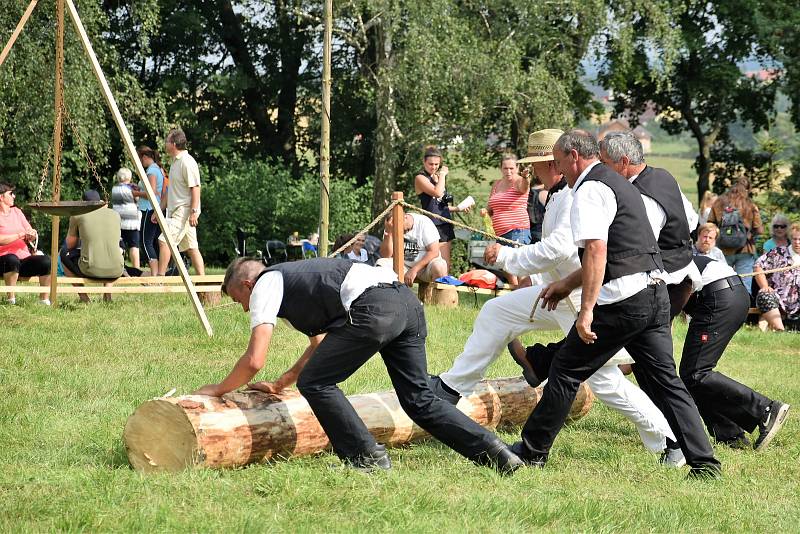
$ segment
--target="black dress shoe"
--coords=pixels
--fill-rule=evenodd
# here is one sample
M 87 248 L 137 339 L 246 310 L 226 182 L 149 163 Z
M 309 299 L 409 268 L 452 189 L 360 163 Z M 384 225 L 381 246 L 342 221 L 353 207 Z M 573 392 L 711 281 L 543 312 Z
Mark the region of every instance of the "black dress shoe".
M 716 443 L 725 445 L 731 449 L 748 450 L 754 448 L 751 442 L 745 434 L 740 435 L 732 438 L 726 439 L 720 439 L 716 440 Z
M 432 390 L 437 397 L 455 406 L 459 401 L 461 397 L 457 392 L 453 392 L 453 390 L 445 385 L 439 376 L 431 375 L 430 377 L 430 385 Z
M 371 451 L 362 453 L 352 457 L 345 457 L 341 459 L 345 466 L 364 473 L 370 473 L 379 470 L 389 471 L 392 465 L 384 444 L 377 444 Z
M 539 379 L 533 369 L 528 351 L 531 347 L 524 349 L 524 353 L 517 353 L 513 350 L 509 350 L 514 360 L 522 369 L 522 376 L 531 387 L 536 388 L 541 384 L 542 380 Z
M 499 473 L 503 475 L 508 475 L 512 474 L 525 464 L 505 443 L 496 438 L 487 448 L 488 449 L 472 460 L 478 465 L 490 467 L 494 469 Z
M 704 464 L 697 466 L 693 466 L 687 475 L 687 479 L 708 480 L 716 480 L 722 478 L 721 466 L 714 464 Z
M 533 467 L 544 468 L 547 461 L 547 455 L 536 454 L 532 453 L 522 441 L 518 441 L 510 446 L 511 451 L 517 455 L 526 465 Z

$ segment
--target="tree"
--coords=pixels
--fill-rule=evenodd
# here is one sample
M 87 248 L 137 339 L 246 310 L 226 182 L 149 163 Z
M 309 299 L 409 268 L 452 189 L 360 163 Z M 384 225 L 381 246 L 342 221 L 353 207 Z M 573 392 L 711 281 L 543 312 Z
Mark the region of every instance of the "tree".
M 688 130 L 697 142 L 699 154 L 695 164 L 698 174 L 698 193 L 701 197 L 708 188 L 713 161 L 712 150 L 715 145 L 724 146 L 729 142 L 727 126 L 737 120 L 749 122 L 756 131 L 766 126 L 772 114 L 778 84 L 773 81 L 779 72 L 771 70 L 766 80 L 743 72 L 743 62 L 756 60 L 761 65 L 773 65 L 773 57 L 764 41 L 765 19 L 761 3 L 754 0 L 701 1 L 697 0 L 666 0 L 656 4 L 638 0 L 608 3 L 614 24 L 605 35 L 600 47 L 603 64 L 599 77 L 604 86 L 614 91 L 614 109 L 617 114 L 629 113 L 634 124 L 638 121 L 638 115 L 650 106 L 663 115 L 661 126 L 672 135 Z

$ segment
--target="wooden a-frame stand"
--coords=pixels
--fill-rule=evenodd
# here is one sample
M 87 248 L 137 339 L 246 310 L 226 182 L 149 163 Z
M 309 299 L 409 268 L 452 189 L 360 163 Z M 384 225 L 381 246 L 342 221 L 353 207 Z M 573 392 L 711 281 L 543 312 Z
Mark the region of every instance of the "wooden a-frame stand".
M 180 253 L 169 232 L 165 231 L 166 221 L 136 151 L 129 132 L 121 116 L 116 102 L 104 75 L 87 34 L 72 0 L 55 0 L 57 16 L 56 49 L 55 119 L 54 132 L 54 160 L 52 201 L 57 203 L 60 199 L 62 115 L 63 97 L 64 25 L 65 5 L 85 51 L 90 61 L 92 69 L 121 136 L 128 156 L 133 163 L 146 191 L 148 198 L 154 207 L 158 223 L 174 258 L 184 285 L 191 298 L 194 309 L 208 336 L 214 335 L 212 329 L 184 263 L 180 259 Z M 51 245 L 52 257 L 50 296 L 53 306 L 57 301 L 57 265 L 59 238 L 59 216 L 53 216 Z M 32 0 L 23 15 L 0 55 L 0 66 L 2 65 L 23 28 L 37 4 L 39 0 Z

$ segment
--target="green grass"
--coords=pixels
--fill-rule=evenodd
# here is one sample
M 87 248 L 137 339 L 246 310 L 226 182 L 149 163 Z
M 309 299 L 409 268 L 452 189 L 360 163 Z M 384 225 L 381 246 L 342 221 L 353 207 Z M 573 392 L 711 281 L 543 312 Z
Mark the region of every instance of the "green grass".
M 0 532 L 101 531 L 208 532 L 408 531 L 413 532 L 643 531 L 666 532 L 790 532 L 800 530 L 800 413 L 792 413 L 786 426 L 764 453 L 717 448 L 726 478 L 715 482 L 686 481 L 684 472 L 660 468 L 642 446 L 632 425 L 597 403 L 586 417 L 561 432 L 545 471 L 526 469 L 507 479 L 473 465 L 435 441 L 392 450 L 393 472 L 369 477 L 327 468 L 335 460 L 329 455 L 223 471 L 193 470 L 174 474 L 140 475 L 129 468 L 121 438 L 123 424 L 138 405 L 177 386 L 179 395 L 224 376 L 241 353 L 248 339 L 248 321 L 239 308 L 229 307 L 208 312 L 216 336 L 205 338 L 185 296 L 118 297 L 110 304 L 74 305 L 72 296 L 64 296 L 59 310 L 35 306 L 32 296 L 18 296 L 21 307 L 0 306 L 4 334 L 0 364 Z M 719 369 L 764 393 L 800 406 L 800 334 L 763 334 L 746 328 L 735 337 Z M 428 309 L 430 371 L 445 371 L 466 340 L 477 310 L 468 296 L 456 310 Z M 303 337 L 283 325 L 277 329 L 269 360 L 260 377 L 275 378 L 303 349 Z M 349 393 L 389 389 L 389 380 L 376 357 L 342 386 Z M 515 374 L 515 365 L 505 354 L 490 370 L 491 377 Z M 675 338 L 678 351 L 686 327 L 679 324 Z M 556 332 L 527 339 L 555 340 Z M 514 441 L 518 428 L 500 435 Z

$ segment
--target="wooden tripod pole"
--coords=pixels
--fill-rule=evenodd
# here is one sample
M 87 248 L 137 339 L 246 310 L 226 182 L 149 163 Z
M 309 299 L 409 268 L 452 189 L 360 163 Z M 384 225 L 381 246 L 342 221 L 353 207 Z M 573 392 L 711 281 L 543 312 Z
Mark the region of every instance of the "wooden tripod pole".
M 54 112 L 55 116 L 53 141 L 54 155 L 52 194 L 52 201 L 57 203 L 60 199 L 61 179 L 61 168 L 63 121 L 63 96 L 64 81 L 63 77 L 64 59 L 64 0 L 56 0 L 57 21 L 55 67 L 55 97 Z M 60 220 L 59 216 L 53 216 L 51 224 L 51 256 L 50 289 L 49 295 L 52 307 L 57 305 L 57 273 L 59 246 L 59 232 Z
M 324 28 L 322 87 L 322 101 L 320 167 L 321 184 L 320 199 L 320 226 L 319 257 L 327 257 L 328 249 L 329 219 L 330 187 L 330 173 L 329 169 L 330 155 L 330 111 L 331 89 L 331 45 L 332 23 L 332 0 L 325 0 L 324 9 Z
M 194 309 L 208 336 L 214 335 L 212 329 L 184 263 L 180 259 L 180 253 L 170 233 L 166 231 L 166 221 L 139 158 L 129 132 L 123 120 L 113 95 L 107 82 L 79 16 L 72 0 L 65 0 L 71 18 L 84 49 L 88 56 L 94 73 L 101 88 L 102 93 L 110 110 L 124 144 L 127 154 L 134 165 L 147 193 L 149 199 L 153 206 L 160 227 L 174 258 L 184 285 L 190 296 Z
M 34 8 L 35 8 L 39 0 L 32 0 L 23 15 L 14 31 L 0 54 L 0 67 L 3 64 L 15 42 L 29 18 Z

